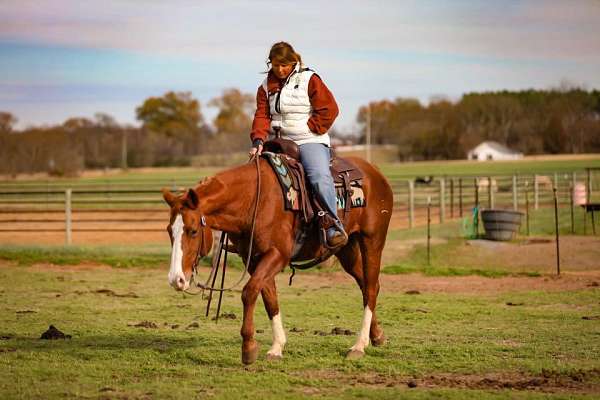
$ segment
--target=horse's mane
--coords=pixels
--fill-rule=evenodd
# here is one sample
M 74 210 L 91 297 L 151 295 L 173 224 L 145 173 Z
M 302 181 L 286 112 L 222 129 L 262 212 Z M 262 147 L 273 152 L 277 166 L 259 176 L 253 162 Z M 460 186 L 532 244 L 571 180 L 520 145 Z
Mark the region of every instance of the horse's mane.
M 225 185 L 225 186 L 248 180 L 255 177 L 255 164 L 253 163 L 247 163 L 229 168 L 225 170 L 221 171 L 210 177 L 206 177 L 199 182 L 195 189 L 198 191 L 213 185 L 215 184 Z M 260 168 L 270 168 L 267 161 L 263 159 Z

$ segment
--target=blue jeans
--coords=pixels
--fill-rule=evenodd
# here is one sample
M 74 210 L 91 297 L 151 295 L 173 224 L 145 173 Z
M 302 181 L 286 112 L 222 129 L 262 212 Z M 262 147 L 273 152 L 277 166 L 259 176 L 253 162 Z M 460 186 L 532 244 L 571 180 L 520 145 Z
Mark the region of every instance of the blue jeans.
M 300 159 L 305 171 L 308 180 L 313 190 L 313 193 L 319 197 L 327 211 L 339 222 L 337 215 L 337 202 L 334 184 L 329 167 L 330 161 L 330 148 L 323 144 L 319 143 L 307 143 L 299 146 L 300 152 Z

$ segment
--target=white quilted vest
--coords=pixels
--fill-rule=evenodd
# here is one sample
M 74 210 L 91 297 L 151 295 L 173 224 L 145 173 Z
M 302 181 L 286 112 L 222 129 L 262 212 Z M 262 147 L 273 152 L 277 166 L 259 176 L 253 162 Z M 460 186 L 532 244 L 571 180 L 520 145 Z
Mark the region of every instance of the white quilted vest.
M 276 128 L 280 128 L 282 138 L 289 139 L 300 145 L 307 143 L 322 143 L 330 147 L 330 138 L 327 132 L 321 135 L 311 132 L 307 124 L 312 112 L 312 108 L 308 94 L 308 84 L 314 72 L 304 67 L 297 63 L 294 69 L 286 81 L 280 92 L 274 93 L 269 97 L 267 86 L 267 77 L 263 82 L 262 86 L 267 94 L 270 106 L 271 124 L 270 134 L 274 136 Z

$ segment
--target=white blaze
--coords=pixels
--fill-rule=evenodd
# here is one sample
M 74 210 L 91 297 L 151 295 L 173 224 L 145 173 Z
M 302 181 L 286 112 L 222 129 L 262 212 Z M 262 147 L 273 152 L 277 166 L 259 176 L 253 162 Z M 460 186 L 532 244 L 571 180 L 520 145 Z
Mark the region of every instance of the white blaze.
M 351 349 L 357 351 L 364 352 L 364 350 L 369 344 L 369 339 L 370 327 L 372 319 L 372 312 L 367 305 L 364 310 L 362 325 L 360 333 L 356 343 Z
M 183 257 L 182 240 L 184 223 L 181 214 L 178 214 L 171 227 L 172 231 L 172 237 L 173 241 L 171 257 L 171 263 L 168 276 L 169 284 L 174 287 L 184 290 L 188 287 L 189 283 L 185 279 L 182 263 Z M 183 279 L 184 284 L 182 285 L 178 282 Z
M 273 343 L 270 349 L 267 353 L 269 355 L 281 357 L 282 355 L 283 348 L 286 342 L 286 338 L 281 319 L 281 314 L 279 313 L 273 317 L 271 323 L 272 327 L 273 339 Z

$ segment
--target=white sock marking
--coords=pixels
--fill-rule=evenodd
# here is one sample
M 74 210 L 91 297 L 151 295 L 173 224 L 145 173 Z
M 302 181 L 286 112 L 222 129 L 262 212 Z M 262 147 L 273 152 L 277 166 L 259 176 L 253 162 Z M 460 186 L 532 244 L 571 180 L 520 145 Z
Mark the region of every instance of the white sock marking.
M 369 337 L 370 329 L 372 318 L 372 312 L 367 305 L 364 310 L 361 330 L 358 337 L 357 341 L 354 346 L 350 349 L 352 350 L 363 352 L 365 348 L 369 345 Z
M 281 317 L 280 313 L 273 317 L 271 323 L 272 327 L 273 339 L 273 343 L 270 350 L 266 353 L 273 356 L 277 356 L 281 357 L 282 355 L 283 348 L 286 343 L 286 336 L 283 327 Z

